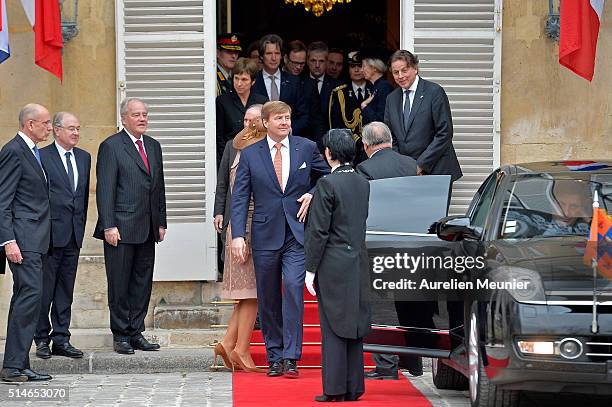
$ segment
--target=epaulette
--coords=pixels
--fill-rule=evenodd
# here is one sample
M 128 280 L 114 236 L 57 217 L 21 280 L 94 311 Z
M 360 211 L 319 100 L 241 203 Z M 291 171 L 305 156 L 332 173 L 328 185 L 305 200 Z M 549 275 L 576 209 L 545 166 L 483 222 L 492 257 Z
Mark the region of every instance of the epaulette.
M 346 84 L 343 84 L 337 87 L 332 90 L 334 92 L 336 92 L 345 88 L 349 85 Z

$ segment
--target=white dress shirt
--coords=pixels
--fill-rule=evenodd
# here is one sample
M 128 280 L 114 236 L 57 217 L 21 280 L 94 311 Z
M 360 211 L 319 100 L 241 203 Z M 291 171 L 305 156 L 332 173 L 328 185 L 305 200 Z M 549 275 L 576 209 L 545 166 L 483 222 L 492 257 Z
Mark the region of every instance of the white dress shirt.
M 417 75 L 414 81 L 410 87 L 407 90 L 410 91 L 409 94 L 410 112 L 412 109 L 413 103 L 418 84 L 419 80 L 419 76 Z M 404 108 L 406 101 L 406 94 L 407 94 L 406 89 L 404 89 L 403 94 L 403 98 L 402 107 Z
M 290 161 L 289 138 L 285 137 L 280 143 L 282 144 L 281 150 L 282 166 L 282 190 L 285 190 L 289 174 L 290 168 Z M 271 156 L 272 162 L 274 165 L 274 160 L 276 153 L 276 149 L 275 144 L 277 143 L 268 136 L 267 135 L 267 140 Z
M 318 78 L 314 77 L 311 73 L 310 76 L 316 83 L 319 94 L 321 93 L 321 88 L 322 90 L 323 83 L 325 76 L 325 74 L 322 75 Z
M 69 152 L 71 153 L 71 165 L 73 169 L 74 177 L 74 181 L 75 189 L 78 184 L 78 173 L 75 156 L 74 149 L 66 150 L 55 141 L 55 145 L 59 154 L 65 170 L 68 175 L 68 171 L 66 159 L 66 153 Z
M 271 100 L 271 76 L 274 76 L 276 85 L 278 89 L 279 95 L 280 98 L 281 88 L 281 73 L 280 69 L 277 69 L 277 70 L 274 74 L 270 75 L 264 70 L 262 73 L 264 80 L 264 82 L 269 100 Z
M 137 146 L 136 141 L 141 140 L 142 140 L 142 147 L 144 151 L 146 156 L 148 157 L 148 153 L 147 155 L 145 144 L 142 135 L 140 139 L 138 139 L 131 134 L 128 130 L 124 128 L 123 130 L 127 133 L 131 140 L 132 140 L 133 144 L 137 151 L 139 151 L 138 144 Z
M 355 97 L 359 96 L 358 95 L 358 89 L 361 89 L 361 94 L 364 99 L 366 98 L 366 84 L 364 83 L 360 86 L 358 85 L 354 82 L 352 82 L 352 87 Z

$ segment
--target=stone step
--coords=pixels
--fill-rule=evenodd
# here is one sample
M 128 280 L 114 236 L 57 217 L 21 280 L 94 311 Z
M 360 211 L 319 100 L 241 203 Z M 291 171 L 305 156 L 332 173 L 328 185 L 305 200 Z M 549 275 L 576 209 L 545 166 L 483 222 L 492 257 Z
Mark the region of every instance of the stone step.
M 219 303 L 207 305 L 159 305 L 154 308 L 153 315 L 153 325 L 154 329 L 168 329 L 172 330 L 179 329 L 208 329 L 227 324 L 233 310 L 233 302 L 219 302 Z
M 216 341 L 220 341 L 225 333 L 224 329 L 150 329 L 142 333 L 149 340 L 159 344 L 164 348 L 200 348 L 205 347 Z M 101 329 L 71 329 L 71 343 L 76 347 L 83 350 L 112 350 L 113 346 L 113 336 L 108 328 Z M 0 340 L 0 350 L 4 349 L 5 340 Z M 31 352 L 35 352 L 35 346 L 33 345 Z

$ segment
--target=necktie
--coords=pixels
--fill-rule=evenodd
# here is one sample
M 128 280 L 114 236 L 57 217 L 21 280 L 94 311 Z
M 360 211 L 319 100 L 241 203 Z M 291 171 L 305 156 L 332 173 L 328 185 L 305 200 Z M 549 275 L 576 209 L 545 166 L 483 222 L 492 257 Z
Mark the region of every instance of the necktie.
M 148 159 L 146 155 L 143 147 L 142 140 L 138 139 L 136 142 L 139 152 L 140 155 L 147 169 L 147 173 L 148 171 L 150 174 L 150 169 Z
M 38 148 L 35 146 L 31 148 L 33 149 L 32 150 L 36 158 L 36 159 L 41 167 L 42 169 L 42 165 L 40 156 Z
M 363 93 L 362 88 L 358 88 L 357 91 L 357 98 L 358 106 L 359 104 L 360 106 L 364 99 L 363 98 Z
M 280 186 L 284 193 L 283 185 L 282 170 L 282 160 L 281 149 L 282 145 L 281 143 L 277 143 L 273 146 L 276 148 L 276 153 L 274 159 L 274 167 L 277 178 Z
M 71 157 L 71 152 L 67 152 L 65 153 L 66 161 L 67 172 L 70 184 L 71 189 L 73 192 L 77 189 L 75 187 L 74 170 L 72 166 Z
M 323 80 L 324 79 L 320 78 L 318 79 L 317 80 L 317 88 L 320 95 L 321 93 L 321 92 L 323 84 Z
M 275 77 L 272 75 L 270 75 L 271 84 L 270 91 L 270 100 L 273 101 L 278 101 L 279 99 L 279 91 L 277 85 L 275 81 Z
M 409 99 L 410 94 L 410 90 L 404 90 L 405 100 L 403 108 L 403 120 L 404 130 L 407 130 L 408 126 L 408 121 L 410 114 L 410 109 L 411 111 L 410 104 L 410 97 Z

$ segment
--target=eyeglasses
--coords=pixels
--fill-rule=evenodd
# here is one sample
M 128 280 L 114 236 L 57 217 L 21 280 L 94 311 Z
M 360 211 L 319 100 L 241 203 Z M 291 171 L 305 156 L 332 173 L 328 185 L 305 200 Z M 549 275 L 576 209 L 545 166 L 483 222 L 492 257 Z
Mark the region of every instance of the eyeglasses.
M 34 119 L 28 119 L 32 121 L 41 123 L 45 125 L 46 126 L 48 126 L 52 124 L 51 120 L 43 121 L 38 120 Z
M 65 129 L 72 133 L 79 132 L 80 132 L 80 126 L 71 126 L 67 127 L 61 126 L 55 126 L 57 127 Z
M 298 66 L 303 66 L 307 63 L 303 62 L 300 62 L 294 61 L 290 59 L 287 61 L 292 64 Z

